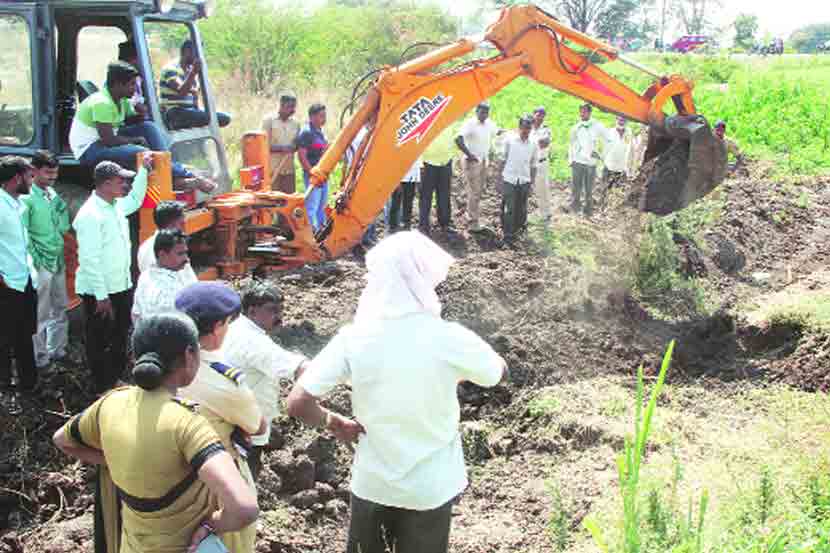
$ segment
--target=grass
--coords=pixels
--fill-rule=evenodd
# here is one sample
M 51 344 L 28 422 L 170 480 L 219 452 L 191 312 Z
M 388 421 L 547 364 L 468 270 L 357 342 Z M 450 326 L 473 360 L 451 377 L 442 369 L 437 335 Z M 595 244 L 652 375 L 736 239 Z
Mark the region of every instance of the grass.
M 713 123 L 717 119 L 725 119 L 729 126 L 728 132 L 750 156 L 774 158 L 784 174 L 806 175 L 825 173 L 830 169 L 830 98 L 825 93 L 830 80 L 830 60 L 825 58 L 791 59 L 738 62 L 728 58 L 673 55 L 642 55 L 637 60 L 668 74 L 677 73 L 695 80 L 697 86 L 693 94 L 699 111 Z M 546 106 L 547 122 L 553 133 L 551 175 L 555 180 L 566 181 L 571 178 L 567 160 L 568 131 L 578 118 L 578 110 L 581 100 L 526 79 L 518 79 L 492 98 L 492 117 L 503 127 L 513 128 L 518 117 L 539 105 Z M 602 67 L 636 90 L 645 90 L 649 82 L 647 77 L 620 63 L 609 63 Z M 596 110 L 593 115 L 605 125 L 613 125 L 613 117 Z
M 825 333 L 830 332 L 830 293 L 824 292 L 802 292 L 804 293 L 793 294 L 779 302 L 764 307 L 764 317 L 770 324 L 794 327 L 818 333 Z
M 652 553 L 702 552 L 711 553 L 830 552 L 830 479 L 827 475 L 830 461 L 826 448 L 830 435 L 830 397 L 825 394 L 811 394 L 776 386 L 728 394 L 700 385 L 666 385 L 656 408 L 653 445 L 647 448 L 638 468 L 629 452 L 641 441 L 632 438 L 622 452 L 624 469 L 617 480 L 619 488 L 605 490 L 586 519 L 592 530 L 573 536 L 569 552 L 601 551 L 611 553 L 641 551 Z M 624 419 L 637 419 L 637 404 L 643 393 L 624 388 L 628 398 Z M 620 417 L 604 417 L 591 424 L 617 426 Z M 632 483 L 635 470 L 640 470 L 635 494 Z M 551 506 L 561 501 L 551 496 Z M 645 429 L 645 415 L 638 434 Z

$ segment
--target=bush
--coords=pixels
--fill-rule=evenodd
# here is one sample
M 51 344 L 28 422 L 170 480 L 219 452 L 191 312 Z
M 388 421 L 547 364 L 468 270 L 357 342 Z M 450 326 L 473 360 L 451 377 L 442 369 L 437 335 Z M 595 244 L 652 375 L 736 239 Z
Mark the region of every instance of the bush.
M 216 16 L 203 22 L 200 27 L 208 56 L 228 74 L 242 73 L 249 77 L 248 85 L 252 93 L 274 92 L 286 87 L 326 86 L 333 88 L 346 87 L 367 72 L 386 64 L 397 64 L 404 49 L 412 43 L 421 41 L 446 42 L 454 38 L 455 24 L 449 16 L 434 6 L 413 6 L 398 0 L 355 6 L 336 4 L 325 5 L 310 15 L 300 7 L 278 7 L 265 0 L 219 0 Z
M 636 289 L 646 296 L 658 295 L 672 290 L 678 284 L 680 262 L 677 247 L 673 239 L 673 230 L 665 219 L 655 218 L 649 223 L 641 241 L 637 259 L 637 268 L 635 278 Z

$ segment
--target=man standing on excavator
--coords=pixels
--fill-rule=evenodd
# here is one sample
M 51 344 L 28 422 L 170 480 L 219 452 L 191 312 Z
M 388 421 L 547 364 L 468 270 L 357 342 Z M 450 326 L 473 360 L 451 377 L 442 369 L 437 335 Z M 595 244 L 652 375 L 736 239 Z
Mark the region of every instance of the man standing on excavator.
M 604 140 L 606 130 L 604 126 L 598 122 L 591 119 L 592 106 L 587 103 L 580 106 L 580 115 L 581 121 L 574 126 L 570 133 L 569 161 L 572 169 L 573 183 L 573 192 L 571 210 L 576 213 L 583 209 L 582 200 L 583 194 L 585 198 L 584 215 L 590 217 L 593 211 L 593 186 L 596 175 L 596 162 L 601 158 L 597 148 L 599 143 Z

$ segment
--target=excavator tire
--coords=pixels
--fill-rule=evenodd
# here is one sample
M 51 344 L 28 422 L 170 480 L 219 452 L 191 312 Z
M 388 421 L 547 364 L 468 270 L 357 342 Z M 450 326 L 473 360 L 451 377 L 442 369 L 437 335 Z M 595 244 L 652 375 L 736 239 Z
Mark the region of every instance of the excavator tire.
M 662 126 L 651 126 L 649 144 L 645 156 L 646 161 L 656 157 L 656 162 L 643 164 L 647 174 L 641 176 L 645 183 L 640 199 L 640 210 L 661 215 L 666 215 L 682 209 L 711 192 L 724 178 L 727 166 L 725 143 L 716 137 L 703 116 L 670 116 Z

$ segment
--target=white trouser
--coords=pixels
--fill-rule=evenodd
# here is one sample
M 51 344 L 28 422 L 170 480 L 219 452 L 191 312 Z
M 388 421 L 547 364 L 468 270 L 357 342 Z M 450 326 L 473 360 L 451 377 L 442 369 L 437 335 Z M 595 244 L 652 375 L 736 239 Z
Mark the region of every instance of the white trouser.
M 68 301 L 65 274 L 65 268 L 56 273 L 43 269 L 38 269 L 38 306 L 37 313 L 38 317 L 37 334 L 33 337 L 34 345 L 36 366 L 41 367 L 47 365 L 51 360 L 65 355 L 68 338 L 68 321 L 66 311 Z
M 548 163 L 537 165 L 537 170 L 533 185 L 534 185 L 534 193 L 537 199 L 538 204 L 541 216 L 545 219 L 551 218 L 551 194 L 548 173 Z

